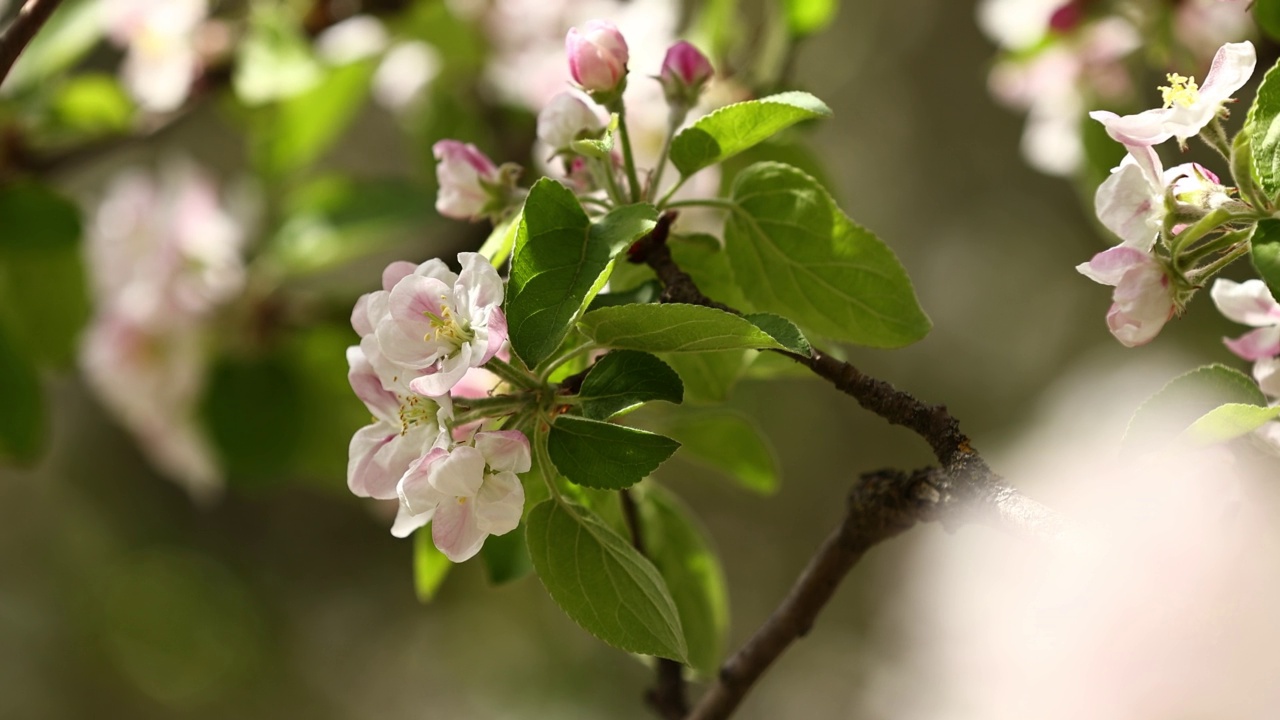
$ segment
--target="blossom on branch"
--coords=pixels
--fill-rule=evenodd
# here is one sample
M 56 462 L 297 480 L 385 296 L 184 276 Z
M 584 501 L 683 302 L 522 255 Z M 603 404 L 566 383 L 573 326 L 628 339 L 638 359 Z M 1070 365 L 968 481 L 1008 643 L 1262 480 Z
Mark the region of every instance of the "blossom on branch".
M 1171 281 L 1161 264 L 1148 253 L 1125 244 L 1097 254 L 1088 262 L 1077 266 L 1077 271 L 1098 283 L 1114 287 L 1113 304 L 1107 314 L 1107 324 L 1114 337 L 1127 347 L 1135 347 L 1151 341 L 1176 311 Z
M 565 48 L 572 78 L 584 90 L 590 93 L 614 93 L 625 80 L 629 58 L 628 46 L 617 26 L 606 20 L 591 20 L 584 24 L 581 29 L 574 27 L 570 29 L 565 39 Z
M 659 77 L 668 103 L 676 107 L 689 108 L 696 104 L 701 93 L 707 83 L 714 76 L 714 70 L 709 60 L 694 45 L 682 40 L 671 46 L 666 53 Z
M 483 365 L 494 356 L 507 337 L 506 319 L 501 308 L 504 295 L 503 282 L 489 261 L 477 253 L 460 253 L 461 272 L 455 275 L 439 260 L 429 261 L 399 280 L 385 297 L 385 309 L 380 295 L 366 302 L 366 310 L 376 310 L 381 317 L 367 322 L 373 327 L 378 345 L 387 359 L 404 367 L 421 371 L 408 385 L 415 393 L 430 396 L 445 395 L 471 368 Z
M 436 448 L 416 462 L 399 482 L 398 489 L 402 510 L 410 518 L 399 520 L 393 532 L 402 537 L 429 520 L 434 544 L 453 562 L 463 562 L 478 553 L 488 535 L 502 535 L 516 529 L 522 517 L 525 495 L 517 474 L 531 469 L 531 453 L 528 439 L 518 431 L 477 432 L 470 445 L 455 446 L 452 450 Z
M 433 154 L 438 162 L 436 171 L 439 187 L 436 208 L 441 215 L 459 220 L 475 220 L 495 209 L 494 203 L 497 192 L 502 182 L 500 170 L 486 155 L 471 144 L 452 140 L 442 140 L 433 145 Z
M 558 153 L 567 150 L 573 141 L 587 137 L 597 137 L 605 130 L 605 124 L 594 109 L 574 94 L 569 92 L 562 92 L 553 97 L 549 103 L 539 112 L 537 119 L 537 138 Z
M 1150 146 L 1130 146 L 1128 154 L 1099 187 L 1095 195 L 1096 214 L 1102 224 L 1123 240 L 1123 244 L 1145 251 L 1151 249 L 1167 214 L 1166 194 L 1176 202 L 1189 208 L 1207 210 L 1219 207 L 1230 199 L 1216 175 L 1197 163 L 1186 163 L 1164 170 L 1158 156 Z
M 1110 137 L 1127 146 L 1154 145 L 1176 137 L 1181 145 L 1189 138 L 1197 134 L 1217 116 L 1231 96 L 1245 84 L 1252 74 L 1256 63 L 1256 52 L 1251 42 L 1227 43 L 1217 51 L 1203 85 L 1197 85 L 1194 78 L 1171 73 L 1167 77 L 1170 85 L 1162 87 L 1163 106 L 1133 115 L 1120 116 L 1108 111 L 1093 111 L 1089 116 L 1104 124 Z
M 142 108 L 155 112 L 167 112 L 177 109 L 186 99 L 201 64 L 196 42 L 196 33 L 208 14 L 208 0 L 113 0 L 102 3 L 107 33 L 114 43 L 126 50 L 121 72 L 124 85 Z

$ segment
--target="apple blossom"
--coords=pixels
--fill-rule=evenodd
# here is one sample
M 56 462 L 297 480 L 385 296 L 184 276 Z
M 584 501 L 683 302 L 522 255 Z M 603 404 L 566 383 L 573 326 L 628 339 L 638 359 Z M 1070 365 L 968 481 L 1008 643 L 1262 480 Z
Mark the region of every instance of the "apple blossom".
M 353 390 L 373 415 L 374 422 L 355 432 L 349 447 L 348 487 L 356 496 L 389 499 L 397 497 L 396 484 L 412 463 L 431 449 L 448 444 L 448 423 L 452 416 L 450 397 L 424 397 L 408 390 L 407 376 L 392 369 L 389 376 L 385 364 L 375 361 L 379 351 L 374 336 L 366 335 L 359 346 L 348 347 L 349 381 Z
M 1150 146 L 1132 146 L 1121 163 L 1099 187 L 1095 195 L 1095 204 L 1097 215 L 1102 224 L 1122 239 L 1124 244 L 1145 251 L 1150 250 L 1167 214 L 1166 194 L 1171 195 L 1177 203 L 1201 209 L 1213 209 L 1230 200 L 1215 174 L 1196 163 L 1185 163 L 1164 171 L 1158 156 Z
M 386 296 L 386 312 L 376 321 L 375 334 L 382 353 L 391 361 L 424 373 L 409 382 L 413 392 L 429 396 L 445 395 L 463 377 L 469 368 L 482 366 L 494 356 L 507 337 L 506 319 L 501 309 L 504 292 L 502 280 L 487 259 L 476 253 L 460 253 L 461 272 L 455 275 L 439 262 L 401 278 Z M 376 305 L 372 297 L 366 304 L 369 309 Z
M 373 77 L 371 91 L 375 100 L 387 109 L 397 112 L 410 108 L 422 95 L 425 89 L 438 75 L 444 62 L 434 46 L 422 41 L 407 41 L 395 44 L 386 52 Z
M 714 70 L 709 60 L 694 45 L 682 40 L 671 46 L 664 57 L 659 79 L 668 103 L 674 106 L 688 108 L 697 103 L 698 98 L 707 82 L 713 77 Z
M 136 439 L 149 460 L 168 477 L 180 483 L 195 499 L 208 499 L 217 494 L 223 480 L 214 454 L 197 418 L 207 367 L 202 328 L 192 324 L 161 329 L 147 328 L 126 315 L 104 308 L 90 322 L 81 344 L 79 362 L 87 384 L 102 403 Z
M 1170 279 L 1158 261 L 1147 253 L 1125 244 L 1097 254 L 1088 262 L 1077 266 L 1078 271 L 1098 283 L 1115 287 L 1112 305 L 1107 315 L 1108 326 L 1114 337 L 1127 347 L 1135 347 L 1151 341 L 1176 311 Z
M 1241 358 L 1252 361 L 1259 361 L 1280 355 L 1280 307 L 1264 281 L 1254 278 L 1241 283 L 1219 278 L 1211 288 L 1210 294 L 1219 311 L 1230 320 L 1258 328 L 1238 338 L 1223 340 L 1228 348 Z
M 121 70 L 125 87 L 144 109 L 159 112 L 167 112 L 178 108 L 186 99 L 200 66 L 200 58 L 196 50 L 195 33 L 208 14 L 208 0 L 113 0 L 102 4 L 107 33 L 114 43 L 127 50 Z
M 594 109 L 570 92 L 562 92 L 551 99 L 538 115 L 537 122 L 537 135 L 539 139 L 557 152 L 567 150 L 573 141 L 585 137 L 597 137 L 604 131 L 605 124 Z
M 433 153 L 438 162 L 436 169 L 439 191 L 435 207 L 441 215 L 459 220 L 475 220 L 496 209 L 494 205 L 503 181 L 500 169 L 483 153 L 472 144 L 451 140 L 442 140 L 433 145 Z
M 436 448 L 416 462 L 400 480 L 398 490 L 402 508 L 413 520 L 400 518 L 392 531 L 401 536 L 415 522 L 420 524 L 431 521 L 434 544 L 453 562 L 463 562 L 478 553 L 488 535 L 503 535 L 517 528 L 521 518 L 525 496 L 518 474 L 531 469 L 531 453 L 528 439 L 518 431 L 477 432 L 470 445 L 455 446 L 452 450 Z
M 616 91 L 625 80 L 629 55 L 627 43 L 618 29 L 612 22 L 601 20 L 591 20 L 584 24 L 581 30 L 576 27 L 570 29 L 565 39 L 565 47 L 571 74 L 575 82 L 586 91 L 592 93 L 611 93 Z
M 1174 137 L 1182 144 L 1188 138 L 1197 134 L 1217 116 L 1223 105 L 1251 77 L 1256 61 L 1256 52 L 1251 42 L 1224 44 L 1214 56 L 1209 72 L 1202 86 L 1197 85 L 1194 78 L 1171 73 L 1167 77 L 1170 84 L 1162 88 L 1163 107 L 1146 111 L 1133 115 L 1121 116 L 1108 111 L 1094 111 L 1089 115 L 1103 124 L 1111 138 L 1126 145 L 1154 145 Z
M 189 323 L 192 318 L 203 316 L 238 293 L 245 281 L 241 252 L 246 230 L 222 205 L 212 182 L 189 164 L 167 166 L 157 181 L 137 171 L 126 171 L 112 180 L 93 218 L 86 242 L 92 284 L 98 303 L 110 305 L 115 313 L 127 315 L 136 323 L 151 328 Z

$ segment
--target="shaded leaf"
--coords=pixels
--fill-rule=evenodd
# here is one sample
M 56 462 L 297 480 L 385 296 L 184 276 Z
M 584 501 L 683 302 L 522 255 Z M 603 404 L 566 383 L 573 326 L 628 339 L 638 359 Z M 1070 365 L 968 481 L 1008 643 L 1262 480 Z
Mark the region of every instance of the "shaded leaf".
M 651 473 L 680 447 L 680 443 L 664 436 L 634 428 L 574 416 L 562 415 L 552 425 L 548 439 L 548 453 L 560 474 L 575 484 L 601 489 L 621 489 L 631 486 Z
M 420 602 L 427 603 L 433 600 L 439 588 L 448 574 L 453 564 L 433 543 L 431 532 L 429 526 L 418 529 L 413 534 L 414 562 L 414 583 L 416 595 Z
M 1252 379 L 1238 371 L 1223 365 L 1216 364 L 1193 370 L 1174 379 L 1140 406 L 1131 419 L 1123 441 L 1124 448 L 1133 451 L 1146 451 L 1160 446 L 1178 437 L 1196 422 L 1222 405 L 1241 404 L 1266 408 L 1266 398 Z M 1217 421 L 1226 417 L 1207 420 L 1198 432 L 1204 432 L 1207 436 L 1223 429 Z
M 656 568 L 625 540 L 610 529 L 587 509 L 548 501 L 539 504 L 529 515 L 526 535 L 531 559 L 538 576 L 555 602 L 579 625 L 606 643 L 627 651 L 687 662 L 688 652 L 677 608 Z
M 642 403 L 660 400 L 678 404 L 683 401 L 683 384 L 675 371 L 660 359 L 648 353 L 626 350 L 614 350 L 598 360 L 584 379 L 579 394 L 582 399 L 581 410 L 584 416 L 591 419 L 604 420 Z
M 786 349 L 784 345 L 756 325 L 740 316 L 713 308 L 683 304 L 650 304 L 606 307 L 585 314 L 578 325 L 586 336 L 603 346 L 661 353 L 715 351 L 737 349 Z
M 722 474 L 748 490 L 766 495 L 776 492 L 779 486 L 779 474 L 778 463 L 770 443 L 753 421 L 743 414 L 727 409 L 716 409 L 694 413 L 681 413 L 671 418 L 661 429 L 681 442 L 683 450 L 681 457 L 691 459 Z

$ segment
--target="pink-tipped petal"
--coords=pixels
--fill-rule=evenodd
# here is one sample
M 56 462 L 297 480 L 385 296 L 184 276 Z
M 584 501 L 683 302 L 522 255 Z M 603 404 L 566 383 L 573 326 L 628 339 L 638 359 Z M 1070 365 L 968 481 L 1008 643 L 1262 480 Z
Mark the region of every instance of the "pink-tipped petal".
M 1280 303 L 1277 303 L 1264 281 L 1257 279 L 1248 280 L 1243 283 L 1237 283 L 1228 279 L 1218 278 L 1211 289 L 1210 294 L 1219 311 L 1227 318 L 1239 323 L 1257 327 L 1262 327 L 1280 324 Z
M 1095 255 L 1089 262 L 1080 264 L 1076 267 L 1077 271 L 1096 282 L 1105 285 L 1116 286 L 1130 269 L 1151 262 L 1150 256 L 1140 250 L 1127 246 L 1121 245 Z
M 1245 360 L 1255 361 L 1280 355 L 1280 326 L 1269 326 L 1256 329 L 1244 335 L 1234 339 L 1228 338 L 1223 339 L 1224 344 L 1235 354 Z
M 479 527 L 475 513 L 475 498 L 460 497 L 447 499 L 436 510 L 431 528 L 433 541 L 437 548 L 453 562 L 464 562 L 479 552 L 488 534 Z

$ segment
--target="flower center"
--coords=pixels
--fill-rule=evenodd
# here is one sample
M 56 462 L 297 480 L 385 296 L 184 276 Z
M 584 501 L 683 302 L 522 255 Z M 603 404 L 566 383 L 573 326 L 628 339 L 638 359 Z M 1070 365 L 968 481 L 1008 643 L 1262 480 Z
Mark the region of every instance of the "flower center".
M 1170 108 L 1175 104 L 1190 108 L 1198 99 L 1199 89 L 1194 77 L 1186 77 L 1176 73 L 1168 73 L 1166 78 L 1170 85 L 1160 87 L 1164 108 Z
M 402 426 L 401 435 L 405 435 L 412 428 L 417 425 L 437 422 L 437 414 L 440 406 L 435 402 L 425 397 L 413 395 L 411 396 L 401 396 L 398 416 Z
M 469 321 L 459 322 L 450 307 L 442 302 L 439 316 L 425 310 L 422 314 L 430 319 L 431 329 L 424 337 L 424 341 L 431 342 L 431 341 L 442 342 L 452 345 L 455 349 L 472 340 L 475 335 Z M 442 301 L 447 298 L 441 296 Z

